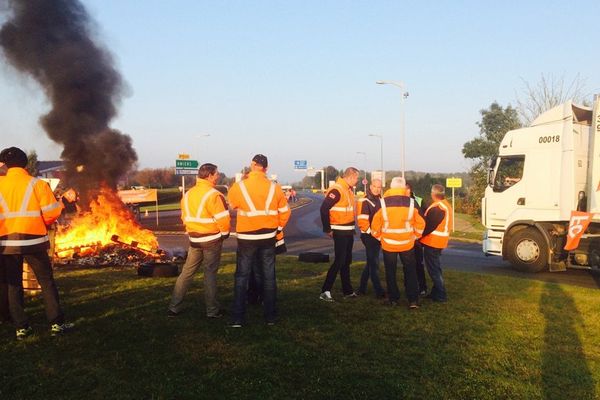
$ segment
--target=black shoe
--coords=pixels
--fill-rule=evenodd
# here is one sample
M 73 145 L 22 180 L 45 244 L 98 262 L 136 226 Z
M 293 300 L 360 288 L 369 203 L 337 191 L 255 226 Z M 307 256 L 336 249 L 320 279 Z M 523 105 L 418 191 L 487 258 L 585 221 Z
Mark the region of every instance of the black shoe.
M 223 317 L 223 313 L 219 312 L 217 312 L 217 313 L 209 315 L 207 315 L 207 318 L 212 319 L 218 319 Z
M 179 316 L 180 312 L 175 312 L 169 309 L 167 312 L 167 316 L 170 317 L 175 317 Z
M 276 325 L 276 321 L 274 320 L 269 320 L 271 321 L 267 321 L 266 324 L 268 326 L 274 326 Z
M 394 307 L 398 306 L 398 301 L 392 300 L 388 300 L 390 301 L 386 301 L 383 303 L 389 306 Z
M 243 326 L 242 322 L 234 321 L 226 325 L 230 328 L 242 328 Z
M 343 296 L 344 298 L 349 299 L 356 298 L 358 297 L 357 293 L 353 292 L 352 292 L 348 294 Z

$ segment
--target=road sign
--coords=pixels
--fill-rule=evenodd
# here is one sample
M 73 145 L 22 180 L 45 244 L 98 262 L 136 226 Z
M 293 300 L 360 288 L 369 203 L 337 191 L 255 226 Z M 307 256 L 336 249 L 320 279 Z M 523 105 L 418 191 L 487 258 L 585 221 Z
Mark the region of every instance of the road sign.
M 180 168 L 176 168 L 175 171 L 175 175 L 197 175 L 197 169 L 190 169 Z
M 365 185 L 368 183 L 367 179 L 365 178 L 362 180 L 362 184 Z
M 182 153 L 178 155 L 178 158 L 181 159 L 189 159 L 190 157 L 190 155 L 185 153 Z
M 196 160 L 182 159 L 177 159 L 176 162 L 176 168 L 185 169 L 197 169 L 198 167 L 198 161 Z
M 294 170 L 307 170 L 307 160 L 295 160 L 294 163 Z
M 462 187 L 462 178 L 446 178 L 446 187 L 449 188 L 458 188 Z

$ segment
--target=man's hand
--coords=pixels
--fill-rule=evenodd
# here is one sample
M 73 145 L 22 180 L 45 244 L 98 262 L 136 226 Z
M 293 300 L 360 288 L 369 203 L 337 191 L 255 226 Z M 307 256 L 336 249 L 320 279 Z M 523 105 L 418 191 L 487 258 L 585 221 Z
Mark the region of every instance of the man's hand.
M 331 238 L 333 238 L 333 233 L 334 232 L 330 231 L 326 233 L 327 236 Z

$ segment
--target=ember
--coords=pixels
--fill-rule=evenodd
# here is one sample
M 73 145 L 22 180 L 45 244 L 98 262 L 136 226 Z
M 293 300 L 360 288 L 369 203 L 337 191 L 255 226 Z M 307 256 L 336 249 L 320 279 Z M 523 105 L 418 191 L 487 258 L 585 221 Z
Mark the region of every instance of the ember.
M 106 264 L 111 263 L 116 259 L 123 260 L 127 259 L 126 265 L 135 258 L 137 263 L 160 258 L 157 239 L 151 231 L 142 228 L 135 219 L 133 214 L 127 209 L 113 190 L 106 188 L 102 188 L 99 195 L 89 205 L 90 210 L 82 213 L 73 219 L 66 225 L 60 225 L 55 238 L 55 258 L 59 260 L 77 259 L 80 264 L 84 257 L 91 257 L 95 259 L 94 263 Z

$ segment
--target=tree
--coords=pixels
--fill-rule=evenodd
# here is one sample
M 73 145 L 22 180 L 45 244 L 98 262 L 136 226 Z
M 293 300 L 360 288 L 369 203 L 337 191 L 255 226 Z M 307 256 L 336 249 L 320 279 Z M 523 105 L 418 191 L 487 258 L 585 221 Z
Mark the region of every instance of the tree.
M 523 97 L 517 97 L 517 108 L 524 125 L 528 125 L 542 113 L 571 99 L 579 103 L 586 104 L 586 95 L 584 94 L 585 80 L 581 78 L 579 74 L 568 84 L 566 84 L 564 75 L 558 78 L 553 76 L 547 77 L 542 74 L 540 79 L 535 86 L 522 79 L 523 85 Z
M 480 129 L 480 136 L 465 143 L 462 150 L 464 157 L 473 160 L 474 163 L 470 171 L 472 182 L 471 186 L 467 190 L 468 195 L 464 206 L 466 211 L 474 215 L 479 214 L 481 201 L 487 184 L 487 177 L 488 167 L 491 159 L 498 154 L 499 145 L 506 133 L 511 130 L 521 127 L 517 111 L 509 105 L 505 108 L 495 102 L 490 105 L 489 109 L 480 110 L 481 116 L 481 121 L 477 123 Z
M 37 176 L 39 171 L 38 170 L 38 156 L 36 151 L 32 149 L 27 156 L 28 157 L 28 161 L 27 165 L 25 169 L 28 171 L 31 176 Z

